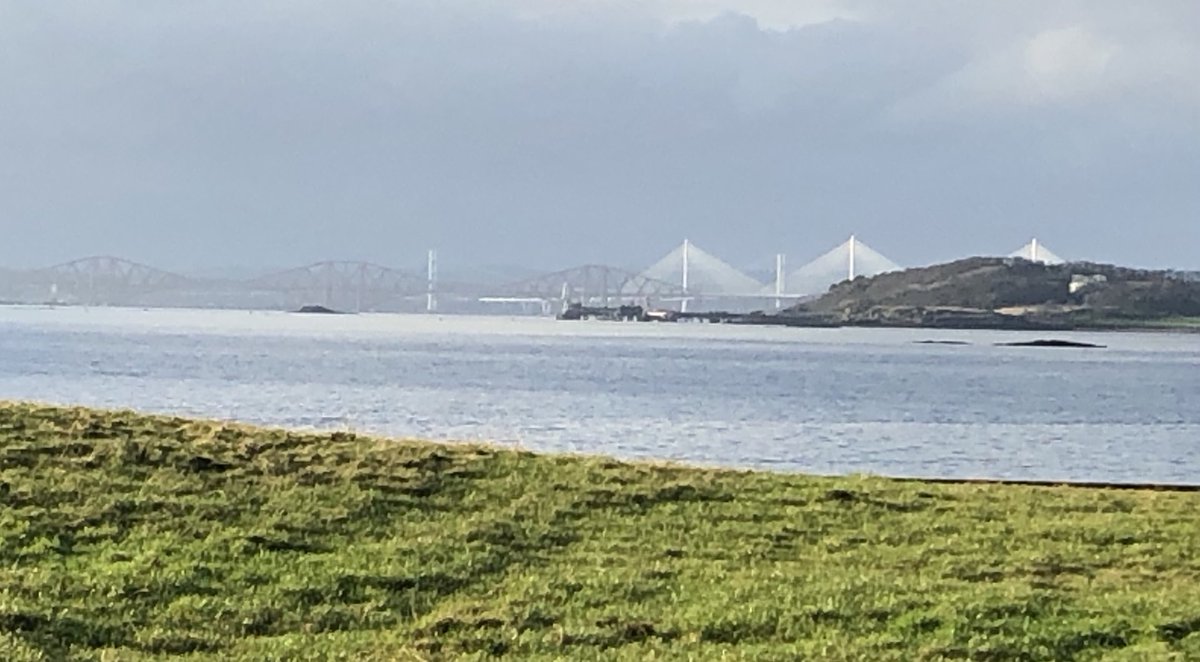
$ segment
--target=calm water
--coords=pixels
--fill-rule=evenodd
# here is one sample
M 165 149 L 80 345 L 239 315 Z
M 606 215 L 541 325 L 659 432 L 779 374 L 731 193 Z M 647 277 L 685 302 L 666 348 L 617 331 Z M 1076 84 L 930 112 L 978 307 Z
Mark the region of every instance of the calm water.
M 1107 344 L 1103 350 L 1005 348 L 992 343 L 1040 337 L 1023 333 L 761 328 L 690 324 L 653 325 L 498 318 L 379 315 L 321 316 L 214 311 L 0 308 L 0 398 L 132 408 L 295 427 L 333 428 L 442 439 L 491 440 L 537 450 L 572 451 L 826 473 L 1200 482 L 1200 336 L 1159 334 L 1052 334 Z M 969 346 L 914 344 L 923 339 L 966 340 Z

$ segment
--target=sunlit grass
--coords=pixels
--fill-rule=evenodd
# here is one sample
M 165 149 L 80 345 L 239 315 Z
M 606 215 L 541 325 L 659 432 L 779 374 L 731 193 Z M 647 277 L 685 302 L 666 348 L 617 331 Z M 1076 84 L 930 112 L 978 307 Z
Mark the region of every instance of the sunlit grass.
M 1109 317 L 1097 317 L 1089 320 L 1083 328 L 1113 328 L 1134 330 L 1138 329 L 1172 331 L 1191 331 L 1200 330 L 1200 317 L 1178 317 L 1144 318 Z
M 1200 317 L 1171 317 L 1156 321 L 1158 323 L 1150 322 L 1149 325 L 1154 325 L 1171 328 L 1200 328 Z
M 348 434 L 311 435 L 214 423 L 27 405 L 0 405 L 0 660 L 117 659 L 439 659 L 506 656 L 525 659 L 1095 659 L 1200 659 L 1200 495 L 1190 493 L 976 485 L 937 485 L 861 477 L 829 478 L 695 469 L 515 452 L 496 448 L 372 440 Z

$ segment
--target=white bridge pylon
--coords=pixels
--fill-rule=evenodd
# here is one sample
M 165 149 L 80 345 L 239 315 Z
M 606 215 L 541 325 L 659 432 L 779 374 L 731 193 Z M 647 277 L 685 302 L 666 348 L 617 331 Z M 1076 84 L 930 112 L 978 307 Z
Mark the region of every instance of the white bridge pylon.
M 677 284 L 691 297 L 730 298 L 775 298 L 777 307 L 781 307 L 783 299 L 796 299 L 824 293 L 831 285 L 860 276 L 870 276 L 903 269 L 897 264 L 852 236 L 848 240 L 818 258 L 791 272 L 785 270 L 785 257 L 781 254 L 776 257 L 774 282 L 767 286 L 686 240 L 679 246 L 641 274 L 646 277 Z
M 743 296 L 756 293 L 763 287 L 761 283 L 685 239 L 682 244 L 644 271 L 642 275 L 649 278 L 679 284 L 684 291 L 692 294 L 711 296 Z
M 796 270 L 785 272 L 783 268 L 783 256 L 778 257 L 776 282 L 762 292 L 769 295 L 814 295 L 824 293 L 834 284 L 862 276 L 872 276 L 887 272 L 902 270 L 901 266 L 865 244 L 852 235 L 848 240 Z
M 1035 237 L 1029 243 L 1009 255 L 1009 257 L 1016 257 L 1044 264 L 1064 264 L 1066 261 L 1040 243 Z

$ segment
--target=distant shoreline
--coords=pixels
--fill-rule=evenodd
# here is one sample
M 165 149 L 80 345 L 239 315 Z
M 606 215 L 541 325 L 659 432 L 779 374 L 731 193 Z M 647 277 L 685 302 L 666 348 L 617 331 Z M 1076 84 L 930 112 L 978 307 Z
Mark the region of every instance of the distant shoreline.
M 824 317 L 799 315 L 754 313 L 729 313 L 720 311 L 689 314 L 689 321 L 681 323 L 727 324 L 734 326 L 777 326 L 798 328 L 915 329 L 958 331 L 1001 331 L 1054 333 L 1073 332 L 1099 333 L 1104 332 L 1133 333 L 1200 334 L 1200 318 L 1130 320 L 1126 319 L 1069 325 L 1043 324 L 1011 316 L 1001 324 L 948 322 L 926 323 L 900 323 L 884 321 L 845 321 Z M 0 308 L 48 309 L 181 310 L 200 312 L 224 312 L 275 313 L 302 316 L 351 316 L 354 314 L 333 310 L 296 310 L 265 308 L 186 307 L 156 306 L 92 306 L 70 303 L 35 303 L 0 301 Z M 478 313 L 436 313 L 434 316 L 550 319 L 540 315 L 493 315 Z M 409 316 L 430 316 L 426 312 L 363 311 L 369 314 Z M 643 323 L 664 323 L 664 321 L 644 320 Z

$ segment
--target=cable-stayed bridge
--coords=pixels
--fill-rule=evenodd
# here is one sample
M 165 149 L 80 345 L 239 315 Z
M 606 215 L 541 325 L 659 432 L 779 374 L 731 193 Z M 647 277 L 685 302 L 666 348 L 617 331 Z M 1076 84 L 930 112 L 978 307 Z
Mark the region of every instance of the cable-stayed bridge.
M 837 282 L 902 269 L 900 265 L 852 235 L 848 240 L 792 269 L 785 254 L 775 255 L 773 274 L 768 282 L 745 273 L 687 239 L 642 271 L 597 264 L 582 265 L 513 282 L 453 282 L 439 279 L 437 253 L 429 250 L 423 264 L 414 268 L 393 268 L 365 262 L 326 261 L 245 279 L 216 279 L 182 275 L 111 256 L 92 257 L 34 270 L 0 270 L 0 302 L 41 304 L 207 307 L 293 309 L 312 304 L 343 311 L 463 311 L 556 312 L 572 302 L 593 306 L 637 304 L 649 307 L 738 310 L 775 309 L 821 294 Z M 1035 239 L 1008 256 L 1049 263 L 1062 263 L 1063 259 Z
M 787 271 L 785 254 L 776 255 L 773 281 L 765 284 L 737 269 L 687 240 L 646 270 L 644 274 L 662 281 L 678 283 L 682 292 L 682 306 L 686 307 L 689 300 L 772 299 L 776 308 L 781 307 L 785 301 L 801 299 L 823 293 L 831 284 L 902 268 L 852 235 L 847 241 L 795 270 Z
M 1064 264 L 1066 261 L 1040 243 L 1035 237 L 1030 242 L 1014 252 L 1009 254 L 1009 257 L 1017 257 L 1037 262 L 1048 264 Z

